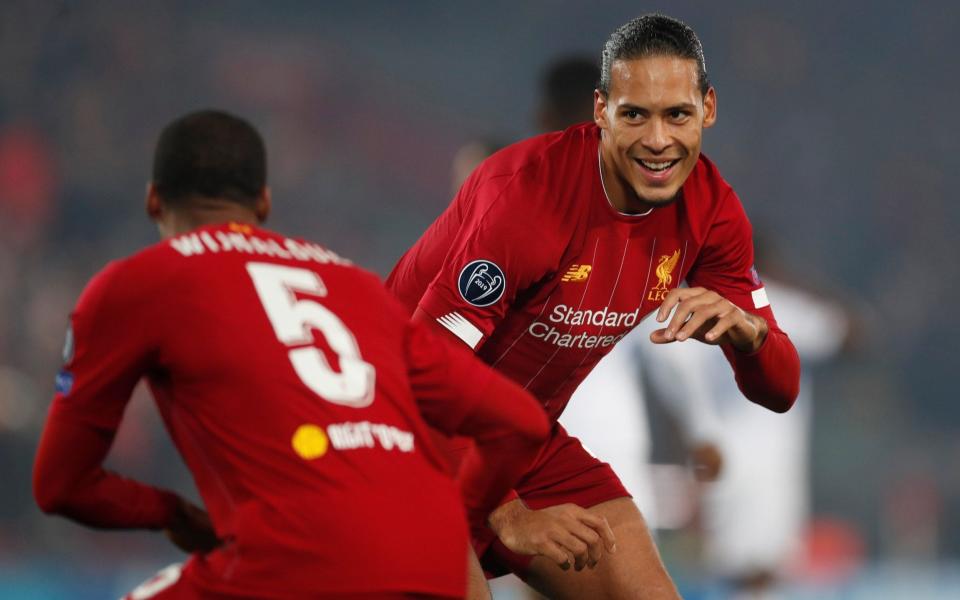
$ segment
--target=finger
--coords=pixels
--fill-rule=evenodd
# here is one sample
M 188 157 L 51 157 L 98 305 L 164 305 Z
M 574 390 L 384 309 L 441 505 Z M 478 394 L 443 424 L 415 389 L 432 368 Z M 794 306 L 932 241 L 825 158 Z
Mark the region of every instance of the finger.
M 677 333 L 696 311 L 716 301 L 719 297 L 710 291 L 693 297 L 684 299 L 677 307 L 667 328 L 665 335 L 668 339 L 674 339 Z
M 587 565 L 592 567 L 602 558 L 603 550 L 603 541 L 600 535 L 590 527 L 580 521 L 569 531 L 587 545 Z
M 747 339 L 753 339 L 756 334 L 756 330 L 749 319 L 746 312 L 731 303 L 730 307 L 730 311 L 721 318 L 711 331 L 707 333 L 707 339 L 711 341 L 718 340 L 725 334 L 729 335 L 734 343 Z
M 607 551 L 612 552 L 616 552 L 616 539 L 613 531 L 605 517 L 585 511 L 580 517 L 581 521 L 597 533 L 601 538 Z
M 727 307 L 723 302 L 719 302 L 697 307 L 690 317 L 676 334 L 676 340 L 682 341 L 695 336 L 702 327 L 709 326 L 712 320 L 719 317 Z
M 562 570 L 569 570 L 573 562 L 572 556 L 563 548 L 560 545 L 553 542 L 548 542 L 540 549 L 540 554 L 556 563 Z
M 560 545 L 573 556 L 575 569 L 578 571 L 582 570 L 589 558 L 588 546 L 576 536 L 568 531 L 560 530 L 554 534 L 553 540 Z
M 719 339 L 731 329 L 736 324 L 739 319 L 739 316 L 734 310 L 724 315 L 720 316 L 717 321 L 709 331 L 705 334 L 704 338 L 709 342 L 713 342 Z
M 666 294 L 658 310 L 656 318 L 658 322 L 664 322 L 674 307 L 685 299 L 691 297 L 698 295 L 706 291 L 704 288 L 675 288 Z
M 673 343 L 675 340 L 666 337 L 666 328 L 656 330 L 650 333 L 649 338 L 652 343 L 657 344 L 664 344 Z

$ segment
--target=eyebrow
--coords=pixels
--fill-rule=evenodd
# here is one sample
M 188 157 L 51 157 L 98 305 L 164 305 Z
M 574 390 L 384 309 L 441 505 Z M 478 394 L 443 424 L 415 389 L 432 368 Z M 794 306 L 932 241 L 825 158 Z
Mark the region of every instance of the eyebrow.
M 697 108 L 695 104 L 689 103 L 681 103 L 675 105 L 669 106 L 664 109 L 664 112 L 668 112 L 676 110 L 682 110 L 693 111 Z M 634 110 L 644 112 L 651 112 L 648 108 L 643 107 L 628 103 L 620 104 L 617 110 Z

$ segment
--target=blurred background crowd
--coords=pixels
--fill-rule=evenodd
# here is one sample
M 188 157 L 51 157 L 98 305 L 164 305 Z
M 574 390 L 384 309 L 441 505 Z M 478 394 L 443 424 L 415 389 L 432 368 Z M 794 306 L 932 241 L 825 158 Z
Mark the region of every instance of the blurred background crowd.
M 391 2 L 160 2 L 0 0 L 0 598 L 96 598 L 119 594 L 178 556 L 164 538 L 148 533 L 99 533 L 39 514 L 29 492 L 32 457 L 58 369 L 68 314 L 85 282 L 106 263 L 157 240 L 142 208 L 153 145 L 161 126 L 188 110 L 216 106 L 246 117 L 261 130 L 267 143 L 275 210 L 271 228 L 314 239 L 384 275 L 450 200 L 453 157 L 472 140 L 508 143 L 537 133 L 537 107 L 545 68 L 559 57 L 584 54 L 595 59 L 611 30 L 644 11 L 659 10 L 686 21 L 700 34 L 719 101 L 719 122 L 705 134 L 704 149 L 739 194 L 756 228 L 772 240 L 795 281 L 837 301 L 851 317 L 849 344 L 837 357 L 813 367 L 817 380 L 809 460 L 811 520 L 792 574 L 792 594 L 816 597 L 940 597 L 960 589 L 960 398 L 953 379 L 960 367 L 960 321 L 950 315 L 960 303 L 960 207 L 951 191 L 960 188 L 960 145 L 953 110 L 960 102 L 955 33 L 960 27 L 960 8 L 953 2 L 612 2 Z M 190 479 L 166 438 L 147 395 L 141 390 L 130 407 L 110 461 L 117 470 L 168 486 L 190 490 Z M 699 560 L 699 521 L 694 511 L 659 534 L 664 558 L 688 597 L 711 594 L 710 576 Z M 655 462 L 683 462 L 671 448 L 669 415 L 652 414 Z

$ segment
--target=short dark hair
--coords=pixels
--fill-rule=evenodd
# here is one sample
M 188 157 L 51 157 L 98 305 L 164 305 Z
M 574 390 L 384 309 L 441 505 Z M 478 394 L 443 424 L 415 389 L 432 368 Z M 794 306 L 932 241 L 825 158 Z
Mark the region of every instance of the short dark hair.
M 706 70 L 702 44 L 693 29 L 679 20 L 660 14 L 653 13 L 641 16 L 626 23 L 613 32 L 603 47 L 600 81 L 598 88 L 605 93 L 609 93 L 612 64 L 618 60 L 628 60 L 652 56 L 675 56 L 696 61 L 698 69 L 698 84 L 702 94 L 706 94 L 710 86 Z
M 218 110 L 204 110 L 185 115 L 167 125 L 161 133 L 155 151 L 152 177 L 155 188 L 161 197 L 170 202 L 183 201 L 194 196 L 224 198 L 245 205 L 252 205 L 262 193 L 266 184 L 266 153 L 262 138 L 254 127 L 239 117 Z
M 582 121 L 592 119 L 592 94 L 598 84 L 600 73 L 599 67 L 594 60 L 583 56 L 569 56 L 557 60 L 548 66 L 541 82 L 542 100 L 542 110 L 547 111 L 556 124 L 555 128 L 561 129 Z

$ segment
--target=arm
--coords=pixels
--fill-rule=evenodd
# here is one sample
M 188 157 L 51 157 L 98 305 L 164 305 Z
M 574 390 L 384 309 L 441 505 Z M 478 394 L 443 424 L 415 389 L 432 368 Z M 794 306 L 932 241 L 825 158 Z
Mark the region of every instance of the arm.
M 654 343 L 671 343 L 692 338 L 707 344 L 720 345 L 733 370 L 739 389 L 750 400 L 776 412 L 784 412 L 791 407 L 799 391 L 800 362 L 796 350 L 788 337 L 778 326 L 766 296 L 766 292 L 753 266 L 753 249 L 751 228 L 736 196 L 731 192 L 719 215 L 711 228 L 697 262 L 687 278 L 691 287 L 670 290 L 655 318 L 666 326 L 649 336 Z
M 148 368 L 151 342 L 148 324 L 153 320 L 130 310 L 136 294 L 143 286 L 117 281 L 120 266 L 113 265 L 94 278 L 83 293 L 71 318 L 71 330 L 60 380 L 64 382 L 53 401 L 43 431 L 34 466 L 33 485 L 35 499 L 43 512 L 62 515 L 85 525 L 102 528 L 125 528 L 172 529 L 171 533 L 183 532 L 197 518 L 197 509 L 171 492 L 133 481 L 103 469 L 102 465 L 111 445 L 133 388 Z
M 428 423 L 448 434 L 462 434 L 472 436 L 477 443 L 463 461 L 457 478 L 474 538 L 482 539 L 488 524 L 511 550 L 529 555 L 543 555 L 565 568 L 595 566 L 604 548 L 611 552 L 615 546 L 614 535 L 606 520 L 572 504 L 557 506 L 542 510 L 528 510 L 511 487 L 528 469 L 549 433 L 550 425 L 540 404 L 520 387 L 479 361 L 458 341 L 448 341 L 431 334 L 427 326 L 412 321 L 408 346 L 411 350 L 411 380 L 422 412 Z
M 33 477 L 34 495 L 39 506 L 45 513 L 61 515 L 83 524 L 100 528 L 132 528 L 163 529 L 171 522 L 179 500 L 175 494 L 136 482 L 105 470 L 101 466 L 109 450 L 115 431 L 102 431 L 68 415 L 55 404 L 48 416 L 37 453 Z
M 460 341 L 446 340 L 430 332 L 424 324 L 410 323 L 407 338 L 407 349 L 411 383 L 421 411 L 427 422 L 444 433 L 466 435 L 476 440 L 475 450 L 465 458 L 458 475 L 472 529 L 476 532 L 485 526 L 487 515 L 510 491 L 513 484 L 530 467 L 549 431 L 549 424 L 545 414 L 537 401 L 519 386 L 480 362 Z

